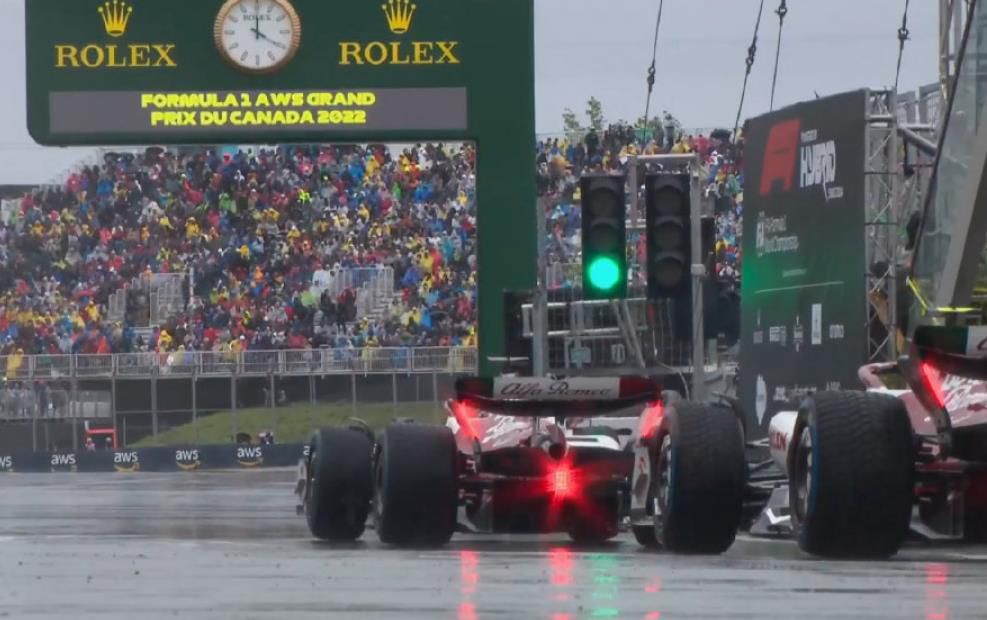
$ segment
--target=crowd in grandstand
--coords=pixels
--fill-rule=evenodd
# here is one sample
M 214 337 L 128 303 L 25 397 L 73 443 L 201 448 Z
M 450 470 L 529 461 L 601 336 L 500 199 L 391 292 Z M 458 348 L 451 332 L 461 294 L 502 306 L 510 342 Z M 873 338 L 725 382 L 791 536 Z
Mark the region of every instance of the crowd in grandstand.
M 476 343 L 476 203 L 473 146 L 414 145 L 405 147 L 371 146 L 287 146 L 236 151 L 208 150 L 174 152 L 152 147 L 143 153 L 111 153 L 97 165 L 85 166 L 70 175 L 62 187 L 33 191 L 4 213 L 0 233 L 0 353 L 18 358 L 29 353 L 73 353 L 217 351 L 319 347 L 348 348 L 383 346 L 470 346 Z M 634 153 L 698 152 L 708 166 L 707 191 L 717 202 L 717 277 L 734 283 L 739 276 L 742 205 L 740 157 L 729 136 L 691 136 L 668 127 L 645 137 L 628 127 L 612 126 L 602 133 L 591 131 L 580 139 L 552 139 L 537 144 L 539 194 L 558 198 L 547 203 L 550 260 L 565 263 L 579 259 L 578 175 L 585 170 L 621 170 Z M 191 274 L 183 310 L 145 331 L 129 315 L 111 321 L 106 312 L 109 296 L 139 278 L 162 273 Z M 356 313 L 354 290 L 320 291 L 312 286 L 316 271 L 356 268 L 392 268 L 395 295 L 378 313 Z
M 475 341 L 475 185 L 473 148 L 418 145 L 393 153 L 382 144 L 365 147 L 285 147 L 224 155 L 211 151 L 186 154 L 150 149 L 143 155 L 111 154 L 102 165 L 85 167 L 70 176 L 63 187 L 27 194 L 13 212 L 5 213 L 0 235 L 0 333 L 5 353 L 99 353 L 128 351 L 237 350 L 252 348 L 352 347 L 414 345 L 469 345 Z M 107 297 L 142 274 L 184 272 L 195 274 L 188 306 L 144 338 L 126 321 L 106 322 Z M 310 291 L 315 270 L 372 266 L 391 266 L 400 287 L 387 311 L 373 319 L 352 313 L 353 291 L 343 291 L 335 298 Z

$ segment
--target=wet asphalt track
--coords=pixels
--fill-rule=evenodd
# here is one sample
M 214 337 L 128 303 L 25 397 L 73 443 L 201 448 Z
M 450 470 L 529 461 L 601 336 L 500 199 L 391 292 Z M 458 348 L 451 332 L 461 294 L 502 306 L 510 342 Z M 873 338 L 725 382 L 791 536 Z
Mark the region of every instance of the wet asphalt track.
M 458 538 L 442 550 L 395 550 L 382 547 L 371 530 L 360 543 L 336 548 L 312 541 L 293 510 L 292 471 L 250 471 L 180 474 L 14 474 L 0 476 L 0 618 L 241 619 L 254 618 L 450 618 L 460 620 L 483 618 L 566 620 L 578 618 L 759 618 L 878 618 L 944 620 L 987 617 L 987 547 L 911 547 L 893 562 L 825 562 L 802 557 L 791 543 L 741 539 L 725 557 L 680 557 L 643 551 L 628 535 L 609 545 L 590 549 L 571 548 L 566 537 Z

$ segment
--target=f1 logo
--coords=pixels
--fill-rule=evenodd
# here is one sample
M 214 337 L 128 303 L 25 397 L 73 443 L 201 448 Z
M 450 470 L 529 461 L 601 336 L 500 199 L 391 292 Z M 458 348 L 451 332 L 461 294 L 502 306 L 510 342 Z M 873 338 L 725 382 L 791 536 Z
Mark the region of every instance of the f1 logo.
M 796 164 L 798 160 L 798 144 L 800 128 L 800 119 L 796 119 L 780 122 L 772 126 L 769 132 L 765 148 L 759 191 L 760 196 L 770 195 L 780 184 L 782 192 L 791 191 L 794 180 Z

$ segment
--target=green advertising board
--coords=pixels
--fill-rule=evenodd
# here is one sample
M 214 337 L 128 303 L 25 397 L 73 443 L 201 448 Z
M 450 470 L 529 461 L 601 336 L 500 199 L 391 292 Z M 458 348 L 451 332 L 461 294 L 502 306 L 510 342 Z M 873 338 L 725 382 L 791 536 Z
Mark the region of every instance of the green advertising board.
M 42 145 L 217 144 L 471 140 L 477 143 L 479 348 L 483 375 L 496 370 L 486 360 L 503 352 L 502 290 L 533 288 L 535 281 L 533 0 L 26 0 L 28 130 Z

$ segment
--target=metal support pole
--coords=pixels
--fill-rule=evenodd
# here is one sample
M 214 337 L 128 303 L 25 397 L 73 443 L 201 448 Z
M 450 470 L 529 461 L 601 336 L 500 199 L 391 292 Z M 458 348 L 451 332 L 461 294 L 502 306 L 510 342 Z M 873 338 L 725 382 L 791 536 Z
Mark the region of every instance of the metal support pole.
M 317 410 L 317 406 L 318 400 L 316 379 L 315 375 L 309 375 L 309 393 L 311 422 L 310 422 L 312 429 L 316 429 L 320 424 L 319 414 Z
M 122 416 L 121 420 L 122 424 L 122 438 L 123 446 L 128 446 L 127 427 L 127 416 Z
M 194 370 L 191 382 L 192 414 L 192 420 L 195 442 L 198 446 L 200 442 L 197 405 L 197 375 Z
M 74 377 L 71 383 L 71 396 L 70 409 L 72 416 L 72 447 L 74 452 L 78 452 L 78 414 L 80 413 L 81 409 L 78 402 L 78 382 Z
M 890 222 L 889 239 L 889 270 L 888 283 L 889 323 L 888 329 L 889 337 L 888 348 L 889 360 L 897 360 L 898 354 L 898 330 L 897 287 L 899 231 L 899 224 L 903 219 L 901 211 L 903 206 L 900 188 L 900 176 L 898 172 L 899 155 L 898 126 L 897 116 L 893 113 L 897 106 L 897 99 L 895 91 L 891 91 L 888 96 L 888 106 L 892 113 L 889 141 L 887 146 L 888 160 L 887 171 L 890 177 L 890 193 L 892 202 L 889 211 Z
M 640 221 L 639 196 L 640 188 L 640 182 L 638 178 L 638 160 L 636 156 L 629 157 L 629 165 L 628 180 L 629 190 L 628 194 L 629 198 L 629 216 L 631 228 L 634 229 L 638 228 Z
M 692 301 L 692 349 L 693 383 L 691 396 L 697 402 L 702 402 L 705 398 L 705 353 L 703 287 L 706 273 L 702 245 L 701 222 L 701 192 L 699 182 L 698 157 L 690 164 L 691 224 Z
M 547 373 L 547 275 L 545 214 L 547 203 L 544 199 L 535 200 L 536 214 L 537 253 L 537 286 L 534 301 L 532 355 L 532 374 L 536 377 L 544 377 Z
M 158 397 L 157 384 L 157 376 L 156 372 L 152 370 L 151 381 L 151 406 L 152 428 L 152 436 L 155 446 L 158 442 L 159 426 L 158 408 L 157 395 Z
M 111 379 L 111 400 L 110 404 L 112 420 L 112 425 L 115 437 L 119 437 L 117 402 L 117 386 L 115 372 Z
M 37 453 L 37 428 L 41 407 L 41 400 L 38 396 L 38 391 L 33 381 L 31 383 L 31 389 L 35 396 L 35 406 L 33 410 L 32 421 L 32 451 Z
M 231 376 L 230 387 L 230 391 L 231 409 L 232 413 L 231 418 L 232 442 L 236 444 L 236 438 L 239 432 L 238 423 L 237 383 L 237 377 L 235 373 Z
M 278 425 L 277 412 L 277 405 L 276 384 L 274 372 L 269 372 L 269 386 L 271 398 L 272 418 L 272 424 L 271 431 L 277 438 L 277 429 Z
M 32 420 L 32 452 L 37 452 L 38 450 L 37 444 L 38 426 L 38 418 L 36 414 Z
M 440 401 L 438 393 L 437 371 L 433 369 L 432 374 L 432 391 L 434 407 L 435 419 L 441 419 L 441 410 L 439 404 Z
M 398 403 L 398 397 L 397 392 L 398 392 L 396 372 L 392 372 L 392 412 L 394 417 L 397 417 Z
M 355 373 L 351 373 L 351 417 L 357 417 L 357 384 L 356 377 Z

